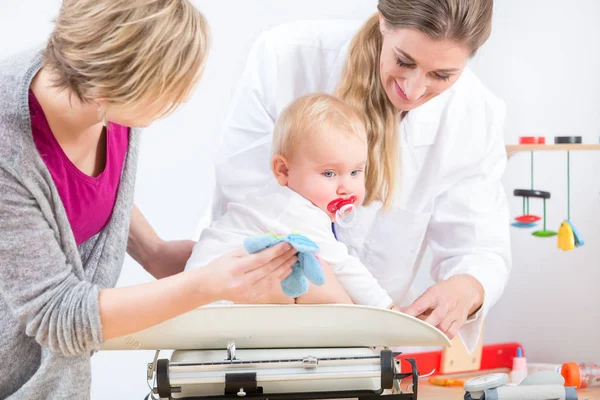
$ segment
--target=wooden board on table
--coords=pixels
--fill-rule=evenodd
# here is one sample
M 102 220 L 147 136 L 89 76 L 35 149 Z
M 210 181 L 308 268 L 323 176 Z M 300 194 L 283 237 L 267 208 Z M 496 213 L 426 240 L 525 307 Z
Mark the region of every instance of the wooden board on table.
M 483 327 L 479 337 L 479 341 L 474 351 L 470 355 L 458 335 L 452 341 L 452 346 L 444 349 L 442 351 L 440 370 L 440 374 L 450 374 L 459 372 L 476 371 L 480 369 L 481 365 L 483 342 Z

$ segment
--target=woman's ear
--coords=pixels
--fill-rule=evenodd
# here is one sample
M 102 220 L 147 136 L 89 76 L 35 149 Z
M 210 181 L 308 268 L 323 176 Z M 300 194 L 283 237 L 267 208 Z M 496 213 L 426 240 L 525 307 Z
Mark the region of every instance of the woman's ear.
M 279 184 L 283 186 L 287 186 L 289 178 L 289 174 L 288 161 L 284 156 L 280 155 L 274 155 L 271 161 L 271 167 L 274 175 Z
M 108 103 L 102 100 L 95 101 L 95 102 L 98 108 L 98 115 L 103 125 L 103 126 L 107 126 L 108 120 L 107 122 Z

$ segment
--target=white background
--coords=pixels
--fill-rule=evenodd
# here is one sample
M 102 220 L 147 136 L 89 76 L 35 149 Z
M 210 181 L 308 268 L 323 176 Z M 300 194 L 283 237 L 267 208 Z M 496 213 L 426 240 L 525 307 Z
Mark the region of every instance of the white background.
M 301 19 L 365 19 L 375 10 L 376 0 L 252 0 L 213 0 L 196 3 L 212 23 L 213 47 L 205 76 L 190 103 L 168 119 L 155 124 L 144 133 L 135 200 L 159 234 L 168 239 L 195 237 L 210 204 L 212 183 L 212 158 L 231 94 L 243 67 L 251 42 L 263 30 L 283 22 Z M 521 135 L 544 135 L 551 141 L 554 135 L 582 135 L 586 143 L 598 143 L 600 132 L 600 23 L 600 2 L 596 0 L 496 0 L 493 35 L 472 62 L 472 66 L 487 86 L 507 103 L 506 142 L 513 145 Z M 600 331 L 600 295 L 597 289 L 600 278 L 600 186 L 597 172 L 600 168 L 600 153 L 591 152 L 572 152 L 572 220 L 584 237 L 586 246 L 565 254 L 556 248 L 556 239 L 533 238 L 528 231 L 513 230 L 513 272 L 506 293 L 487 319 L 485 342 L 517 341 L 522 343 L 529 360 L 551 362 L 600 360 L 600 346 L 597 338 Z M 0 0 L 0 58 L 44 41 L 52 28 L 52 21 L 61 2 L 57 0 Z M 141 398 L 147 391 L 145 380 L 145 363 L 151 360 L 151 352 L 102 352 L 93 357 L 93 398 Z M 548 207 L 548 226 L 555 230 L 566 216 L 566 156 L 563 152 L 536 153 L 536 188 L 553 192 Z M 514 216 L 520 213 L 521 201 L 511 195 L 513 188 L 529 186 L 529 154 L 519 154 L 509 160 L 504 180 Z M 118 285 L 131 285 L 151 278 L 128 257 Z M 429 284 L 426 259 L 416 284 L 421 290 Z M 532 203 L 533 210 L 541 214 L 541 203 Z

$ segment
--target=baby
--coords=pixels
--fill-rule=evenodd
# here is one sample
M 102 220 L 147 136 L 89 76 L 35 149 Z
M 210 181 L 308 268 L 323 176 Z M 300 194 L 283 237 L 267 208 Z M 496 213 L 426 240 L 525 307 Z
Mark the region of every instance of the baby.
M 368 145 L 364 125 L 352 108 L 335 97 L 325 94 L 313 94 L 298 98 L 284 109 L 276 123 L 273 138 L 271 166 L 275 179 L 263 188 L 246 196 L 244 203 L 230 203 L 226 213 L 204 230 L 187 263 L 186 269 L 201 267 L 227 252 L 240 248 L 247 237 L 271 232 L 280 235 L 287 235 L 294 232 L 306 236 L 317 244 L 320 250 L 317 255 L 323 266 L 325 282 L 322 286 L 311 285 L 307 293 L 295 299 L 285 296 L 281 288 L 277 287 L 273 293 L 266 293 L 261 303 L 352 303 L 392 309 L 392 300 L 364 265 L 356 258 L 350 255 L 345 245 L 336 240 L 332 225 L 341 206 L 360 206 L 365 196 L 365 172 L 368 154 Z

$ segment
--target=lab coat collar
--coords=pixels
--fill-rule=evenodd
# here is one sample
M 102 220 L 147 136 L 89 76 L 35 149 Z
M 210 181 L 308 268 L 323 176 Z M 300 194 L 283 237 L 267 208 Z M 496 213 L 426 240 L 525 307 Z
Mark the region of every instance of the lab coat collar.
M 406 132 L 406 140 L 409 145 L 413 147 L 430 146 L 434 144 L 438 133 L 443 112 L 449 97 L 448 90 L 413 110 L 409 111 L 401 123 L 404 124 L 404 128 Z

